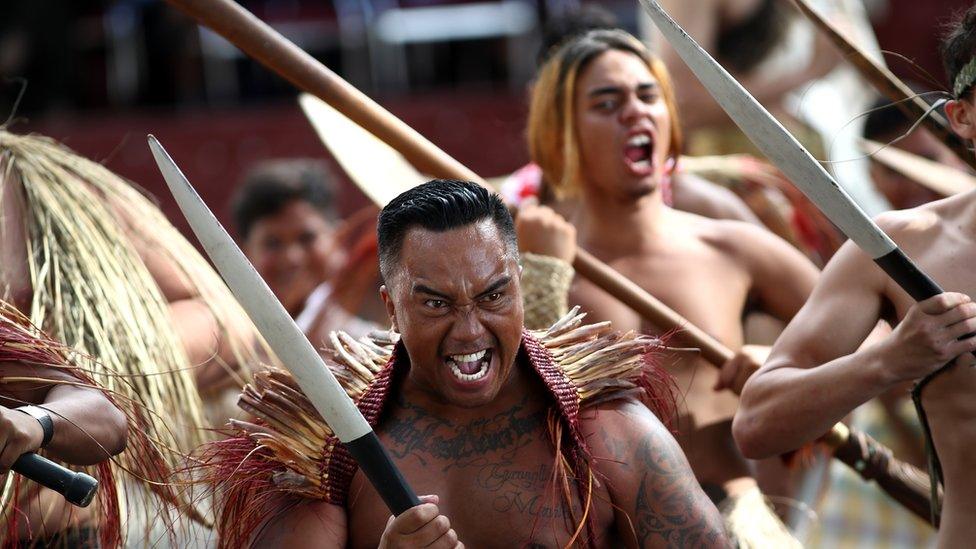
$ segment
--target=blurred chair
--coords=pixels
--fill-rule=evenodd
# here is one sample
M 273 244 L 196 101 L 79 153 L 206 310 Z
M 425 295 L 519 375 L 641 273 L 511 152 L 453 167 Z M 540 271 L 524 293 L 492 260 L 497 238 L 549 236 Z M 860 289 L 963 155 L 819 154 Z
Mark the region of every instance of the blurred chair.
M 424 45 L 442 42 L 501 38 L 505 40 L 507 73 L 510 85 L 518 88 L 534 74 L 534 45 L 537 39 L 538 17 L 535 3 L 519 0 L 504 0 L 496 2 L 455 2 L 391 0 L 361 0 L 365 12 L 374 86 L 386 90 L 403 91 L 409 88 L 407 47 L 411 45 Z

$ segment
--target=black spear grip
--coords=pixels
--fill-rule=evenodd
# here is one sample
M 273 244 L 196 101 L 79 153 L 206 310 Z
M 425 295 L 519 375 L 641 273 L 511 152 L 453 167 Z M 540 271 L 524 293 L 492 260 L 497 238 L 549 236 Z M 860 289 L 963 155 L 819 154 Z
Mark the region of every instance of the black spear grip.
M 72 471 L 35 453 L 24 453 L 13 463 L 12 470 L 41 485 L 62 494 L 67 502 L 79 507 L 86 507 L 91 503 L 97 491 L 98 481 L 85 473 Z
M 398 516 L 410 508 L 421 504 L 419 499 L 404 478 L 377 437 L 373 430 L 366 434 L 344 444 L 363 472 L 383 499 L 393 514 Z
M 904 253 L 900 247 L 896 247 L 894 250 L 874 260 L 885 272 L 915 300 L 920 302 L 939 294 L 943 293 L 943 289 L 925 273 Z

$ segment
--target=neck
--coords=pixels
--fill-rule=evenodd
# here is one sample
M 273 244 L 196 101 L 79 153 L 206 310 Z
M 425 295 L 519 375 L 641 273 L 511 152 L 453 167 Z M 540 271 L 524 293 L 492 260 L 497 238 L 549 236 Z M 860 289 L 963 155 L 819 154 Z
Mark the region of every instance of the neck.
M 598 191 L 589 190 L 584 186 L 582 205 L 578 213 L 577 224 L 580 243 L 586 248 L 597 253 L 613 256 L 628 254 L 641 249 L 656 239 L 660 233 L 663 218 L 667 213 L 667 208 L 663 203 L 662 192 L 660 186 L 649 194 L 635 198 L 631 197 L 612 196 Z

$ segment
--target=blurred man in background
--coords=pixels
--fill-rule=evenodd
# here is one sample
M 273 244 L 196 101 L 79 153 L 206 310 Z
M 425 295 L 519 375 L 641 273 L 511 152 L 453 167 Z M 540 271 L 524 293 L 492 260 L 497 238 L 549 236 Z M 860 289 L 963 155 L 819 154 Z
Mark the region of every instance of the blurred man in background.
M 335 210 L 335 191 L 334 178 L 325 164 L 319 161 L 298 159 L 265 161 L 251 169 L 234 199 L 233 212 L 244 252 L 286 309 L 316 345 L 320 344 L 330 331 L 340 327 L 353 335 L 363 335 L 375 327 L 332 301 L 337 285 L 351 282 L 338 279 L 348 258 L 347 250 L 340 241 L 338 216 Z

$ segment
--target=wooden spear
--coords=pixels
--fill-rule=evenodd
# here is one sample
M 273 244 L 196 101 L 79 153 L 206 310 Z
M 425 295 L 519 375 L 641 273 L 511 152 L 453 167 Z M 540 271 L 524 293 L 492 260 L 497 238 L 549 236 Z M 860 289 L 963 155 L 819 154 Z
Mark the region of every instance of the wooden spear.
M 860 144 L 861 151 L 869 155 L 874 160 L 916 182 L 934 192 L 946 197 L 976 189 L 976 177 L 964 171 L 908 152 L 893 146 L 865 139 L 861 139 Z
M 216 32 L 266 67 L 304 91 L 314 95 L 397 151 L 420 172 L 430 175 L 472 181 L 491 188 L 482 178 L 440 149 L 428 140 L 245 9 L 231 0 L 167 0 L 170 4 Z M 663 315 L 659 302 L 636 285 L 584 250 L 579 248 L 573 264 L 577 272 L 614 297 L 631 307 L 644 318 L 658 325 L 668 324 L 672 319 Z
M 715 99 L 756 146 L 856 244 L 872 257 L 887 274 L 915 300 L 920 301 L 943 292 L 942 288 L 922 271 L 859 207 L 810 154 L 725 69 L 706 52 L 679 26 L 655 0 L 639 0 L 643 7 L 662 34 Z M 898 491 L 885 490 L 898 501 L 906 494 L 911 493 L 915 480 L 924 474 L 920 473 L 912 478 L 905 478 Z M 930 499 L 937 499 L 935 487 L 931 487 Z M 935 523 L 936 519 L 934 512 L 930 522 Z
M 246 53 L 302 90 L 318 97 L 396 150 L 420 171 L 428 174 L 473 181 L 487 186 L 484 180 L 445 153 L 426 139 L 243 8 L 229 0 L 166 0 L 171 4 L 221 35 Z M 666 330 L 677 329 L 681 337 L 701 348 L 704 357 L 712 364 L 721 365 L 733 355 L 732 351 L 669 308 L 641 288 L 583 250 L 579 248 L 573 266 L 579 274 L 631 307 L 646 319 Z M 841 434 L 845 426 L 835 428 L 839 435 L 836 439 L 846 441 L 854 438 Z M 908 482 L 903 492 L 913 494 Z M 887 450 L 877 445 L 879 456 Z M 888 471 L 879 471 L 878 476 L 883 478 Z M 892 483 L 900 486 L 900 479 L 895 478 Z M 851 464 L 857 471 L 860 461 Z M 915 469 L 905 464 L 905 470 Z
M 865 51 L 846 36 L 805 0 L 792 0 L 801 12 L 822 32 L 826 35 L 835 46 L 858 71 L 861 76 L 892 102 L 911 120 L 923 119 L 923 126 L 949 147 L 963 161 L 976 169 L 976 158 L 968 148 L 966 143 L 953 133 L 946 120 L 937 110 L 925 115 L 932 107 L 886 67 L 868 55 Z

